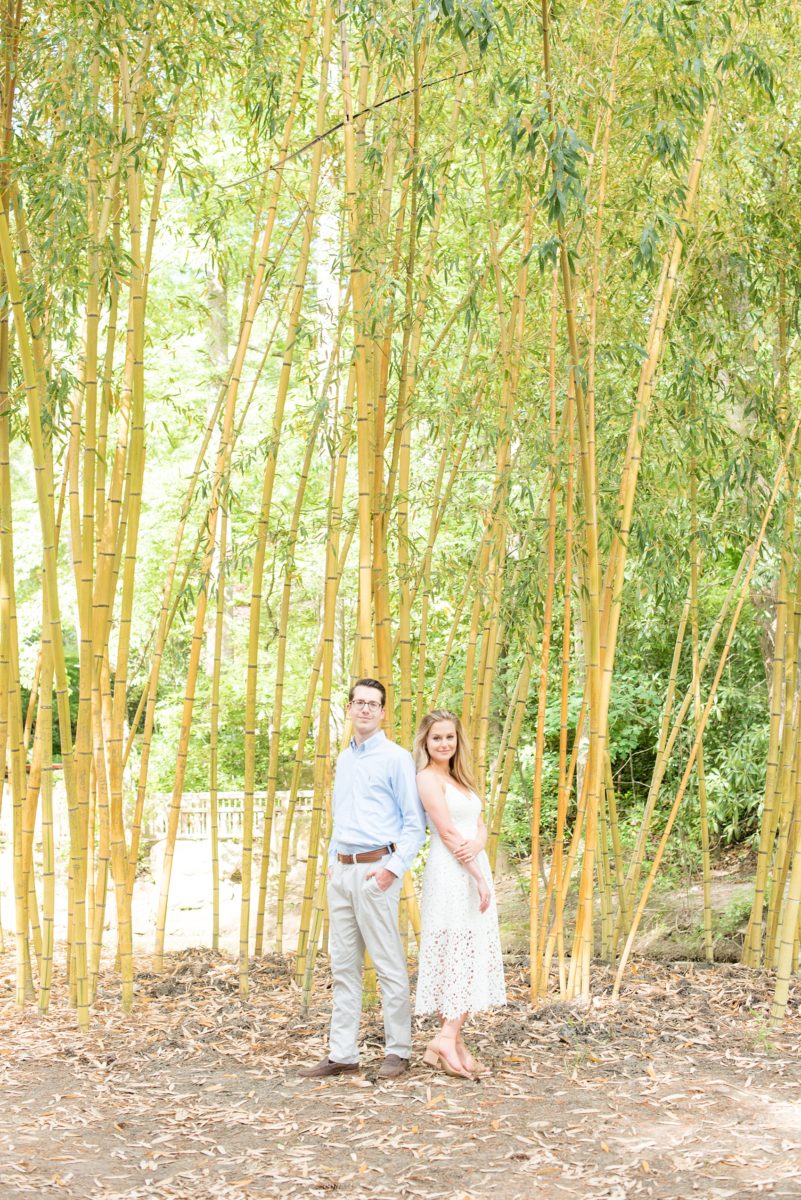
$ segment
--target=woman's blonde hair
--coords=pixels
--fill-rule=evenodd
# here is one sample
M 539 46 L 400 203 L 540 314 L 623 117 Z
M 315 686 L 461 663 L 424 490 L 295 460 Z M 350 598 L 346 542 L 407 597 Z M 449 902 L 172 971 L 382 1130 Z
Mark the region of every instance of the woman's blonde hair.
M 418 772 L 426 768 L 431 761 L 426 746 L 428 734 L 433 725 L 441 721 L 448 721 L 454 724 L 457 736 L 456 750 L 449 762 L 450 775 L 460 786 L 475 792 L 476 786 L 469 751 L 460 719 L 451 711 L 444 709 L 434 709 L 422 718 L 414 739 L 413 754 L 415 765 Z

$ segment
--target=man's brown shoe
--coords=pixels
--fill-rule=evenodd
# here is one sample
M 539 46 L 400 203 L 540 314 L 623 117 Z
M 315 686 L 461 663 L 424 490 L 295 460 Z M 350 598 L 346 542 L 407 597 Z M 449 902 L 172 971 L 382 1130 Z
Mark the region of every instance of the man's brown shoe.
M 384 1059 L 382 1064 L 377 1073 L 377 1079 L 389 1079 L 396 1078 L 409 1069 L 409 1060 L 394 1054 L 389 1054 Z
M 307 1078 L 324 1078 L 337 1075 L 357 1073 L 359 1069 L 359 1063 L 337 1063 L 326 1057 L 312 1066 L 303 1068 L 299 1072 L 300 1076 Z

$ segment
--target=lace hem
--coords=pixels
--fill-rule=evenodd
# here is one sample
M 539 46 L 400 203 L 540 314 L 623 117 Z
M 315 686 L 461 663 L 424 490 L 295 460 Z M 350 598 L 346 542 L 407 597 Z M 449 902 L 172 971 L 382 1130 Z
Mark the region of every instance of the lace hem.
M 500 943 L 495 929 L 479 930 L 452 929 L 433 931 L 422 939 L 415 1006 L 416 1015 L 437 1012 L 446 1018 L 456 1018 L 466 1013 L 473 1014 L 504 1005 L 506 998 Z

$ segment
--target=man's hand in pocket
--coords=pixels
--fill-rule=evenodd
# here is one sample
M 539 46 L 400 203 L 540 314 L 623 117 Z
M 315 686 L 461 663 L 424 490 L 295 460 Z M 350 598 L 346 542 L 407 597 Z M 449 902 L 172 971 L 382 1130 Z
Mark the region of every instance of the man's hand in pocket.
M 395 881 L 397 877 L 394 873 L 384 868 L 378 868 L 367 872 L 365 879 L 374 878 L 378 887 L 381 892 L 385 892 Z

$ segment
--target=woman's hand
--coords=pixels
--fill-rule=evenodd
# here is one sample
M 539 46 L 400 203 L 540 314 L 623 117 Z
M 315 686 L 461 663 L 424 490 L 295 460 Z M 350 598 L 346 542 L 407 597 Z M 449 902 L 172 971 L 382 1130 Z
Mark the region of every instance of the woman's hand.
M 483 845 L 477 837 L 473 839 L 465 839 L 456 847 L 452 851 L 454 855 L 460 863 L 473 861 L 483 848 Z

